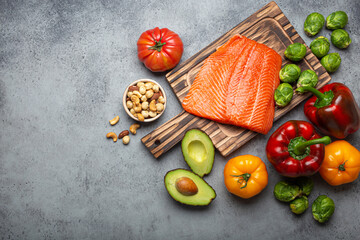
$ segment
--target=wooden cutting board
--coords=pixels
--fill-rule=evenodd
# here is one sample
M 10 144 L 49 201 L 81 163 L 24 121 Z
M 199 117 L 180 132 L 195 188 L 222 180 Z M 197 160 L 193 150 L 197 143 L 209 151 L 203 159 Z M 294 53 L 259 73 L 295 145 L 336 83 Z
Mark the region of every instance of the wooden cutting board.
M 188 92 L 195 77 L 203 64 L 204 60 L 220 46 L 229 40 L 234 34 L 239 34 L 266 45 L 278 52 L 283 58 L 283 66 L 288 63 L 284 56 L 284 52 L 287 46 L 295 42 L 305 43 L 275 2 L 271 2 L 203 49 L 189 59 L 178 66 L 166 75 L 167 80 L 181 103 Z M 181 141 L 186 131 L 195 128 L 203 130 L 208 134 L 217 150 L 224 156 L 229 155 L 258 134 L 258 133 L 238 127 L 222 124 L 192 115 L 184 111 L 141 139 L 144 144 L 156 158 L 157 158 Z M 308 47 L 307 48 L 307 54 L 304 60 L 297 63 L 302 70 L 311 69 L 315 71 L 319 77 L 319 81 L 317 88 L 322 87 L 332 79 Z M 295 94 L 290 104 L 284 108 L 275 108 L 275 121 L 288 112 L 312 94 L 308 94 L 302 95 Z

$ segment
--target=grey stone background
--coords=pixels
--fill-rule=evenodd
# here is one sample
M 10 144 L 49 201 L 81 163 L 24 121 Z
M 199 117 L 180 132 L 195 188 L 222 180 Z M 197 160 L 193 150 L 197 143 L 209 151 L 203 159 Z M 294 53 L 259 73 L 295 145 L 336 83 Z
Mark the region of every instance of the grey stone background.
M 334 188 L 330 186 L 317 174 L 313 177 L 315 188 L 309 199 L 311 204 L 319 194 L 326 194 L 336 202 L 336 212 L 328 223 L 320 225 L 312 217 L 310 208 L 301 216 L 292 215 L 287 204 L 283 204 L 274 199 L 272 192 L 274 184 L 281 178 L 266 159 L 265 146 L 269 135 L 285 121 L 292 119 L 304 119 L 302 104 L 275 123 L 271 132 L 265 136 L 258 136 L 229 157 L 224 159 L 217 153 L 212 173 L 204 179 L 217 191 L 217 197 L 210 206 L 202 208 L 184 206 L 175 202 L 164 189 L 163 178 L 167 171 L 177 168 L 187 168 L 178 145 L 160 159 L 154 159 L 140 141 L 142 137 L 180 112 L 181 106 L 165 80 L 165 74 L 152 74 L 137 59 L 136 42 L 142 31 L 156 27 L 167 27 L 180 35 L 184 44 L 183 62 L 266 4 L 267 0 L 249 1 L 169 1 L 113 1 L 109 0 L 97 1 L 34 1 L 0 0 L 0 235 L 2 239 L 359 239 L 360 229 L 360 181 Z M 278 4 L 308 45 L 312 41 L 303 33 L 303 23 L 307 15 L 316 10 L 326 16 L 335 10 L 345 10 L 351 19 L 346 27 L 353 41 L 348 50 L 338 50 L 332 45 L 331 52 L 338 51 L 342 58 L 341 68 L 332 76 L 333 81 L 342 82 L 351 87 L 359 104 L 360 100 L 359 39 L 360 1 L 292 1 L 278 0 Z M 132 121 L 122 109 L 121 98 L 125 88 L 130 82 L 140 78 L 151 78 L 159 82 L 166 90 L 168 97 L 168 108 L 162 117 L 154 123 L 143 125 L 127 147 L 120 142 L 114 143 L 104 137 L 108 131 L 118 132 L 129 127 Z M 269 177 L 268 187 L 259 195 L 249 200 L 240 199 L 227 192 L 223 182 L 223 168 L 229 158 L 244 154 L 253 154 L 262 158 L 268 167 Z M 360 150 L 360 131 L 346 139 Z M 118 114 L 121 122 L 112 128 L 107 121 Z M 330 31 L 323 29 L 320 35 L 330 36 Z

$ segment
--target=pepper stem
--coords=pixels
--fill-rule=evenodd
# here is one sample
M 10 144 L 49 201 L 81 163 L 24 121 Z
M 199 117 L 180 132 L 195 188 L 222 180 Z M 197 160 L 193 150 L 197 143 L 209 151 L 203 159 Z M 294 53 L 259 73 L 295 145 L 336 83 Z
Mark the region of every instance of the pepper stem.
M 331 143 L 331 141 L 330 137 L 326 136 L 318 139 L 315 139 L 304 142 L 298 142 L 294 144 L 293 150 L 292 150 L 295 155 L 302 155 L 306 152 L 306 148 L 312 145 L 319 144 L 326 144 L 324 145 Z
M 334 93 L 331 91 L 329 91 L 322 93 L 318 90 L 312 87 L 308 86 L 303 86 L 296 89 L 296 92 L 304 93 L 305 92 L 310 92 L 314 94 L 317 98 L 316 102 L 315 102 L 314 106 L 318 108 L 324 107 L 330 105 L 334 97 Z
M 249 179 L 251 176 L 251 174 L 247 173 L 239 175 L 230 175 L 233 177 L 238 177 L 238 178 L 237 182 L 242 185 L 245 181 L 245 185 L 239 188 L 241 189 L 245 188 L 247 185 L 247 183 Z
M 348 160 L 344 161 L 344 163 L 340 164 L 338 167 L 339 170 L 341 171 L 345 171 L 345 164 L 347 161 Z

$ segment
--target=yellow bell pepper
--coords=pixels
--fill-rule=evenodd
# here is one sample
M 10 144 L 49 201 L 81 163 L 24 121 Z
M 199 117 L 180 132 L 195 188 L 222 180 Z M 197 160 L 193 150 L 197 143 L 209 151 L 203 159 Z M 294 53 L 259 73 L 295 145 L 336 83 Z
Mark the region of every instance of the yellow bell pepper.
M 352 182 L 358 178 L 360 170 L 360 152 L 353 146 L 349 143 L 343 140 L 339 140 L 341 141 L 336 141 L 326 146 L 325 147 L 325 155 L 324 160 L 320 168 L 319 172 L 323 179 L 331 185 L 336 186 L 347 183 Z

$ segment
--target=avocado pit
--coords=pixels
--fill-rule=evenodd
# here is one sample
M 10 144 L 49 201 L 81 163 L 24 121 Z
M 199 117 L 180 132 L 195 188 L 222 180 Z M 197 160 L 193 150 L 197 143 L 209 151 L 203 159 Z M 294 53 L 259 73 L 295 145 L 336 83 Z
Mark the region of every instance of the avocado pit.
M 198 188 L 194 182 L 194 181 L 187 177 L 180 177 L 182 178 L 178 178 L 175 183 L 175 186 L 178 192 L 186 196 L 192 196 L 198 193 Z

